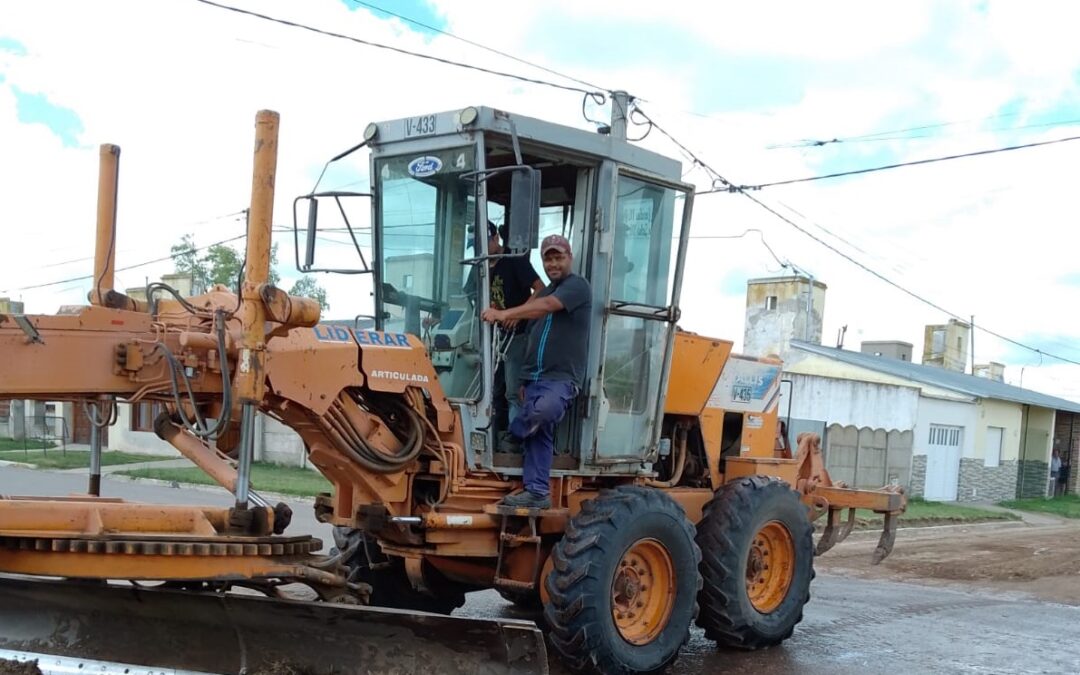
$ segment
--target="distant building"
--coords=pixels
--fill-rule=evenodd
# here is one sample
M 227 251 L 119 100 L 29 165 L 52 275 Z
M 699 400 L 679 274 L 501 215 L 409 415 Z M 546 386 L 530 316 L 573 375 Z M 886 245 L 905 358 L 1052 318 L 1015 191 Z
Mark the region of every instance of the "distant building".
M 819 345 L 826 288 L 823 283 L 798 276 L 749 281 L 744 352 L 755 355 L 779 354 L 785 363 L 780 414 L 787 421 L 791 439 L 808 430 L 822 436 L 826 466 L 834 478 L 859 488 L 875 488 L 892 482 L 906 486 L 911 494 L 942 501 L 998 500 L 1047 494 L 1051 445 L 1058 446 L 1066 463 L 1080 459 L 1080 404 L 1003 383 L 1004 366 L 997 363 L 975 368 L 979 376 L 963 374 L 970 351 L 970 325 L 957 321 L 926 327 L 926 365 L 912 364 L 913 345 L 900 341 L 866 341 L 857 352 Z M 1070 472 L 1067 491 L 1077 492 L 1077 472 Z
M 1050 451 L 1056 440 L 1067 462 L 1080 446 L 1080 404 L 990 379 L 894 359 L 793 341 L 792 357 L 784 368 L 791 381 L 791 417 L 817 421 L 824 429 L 827 466 L 834 476 L 866 488 L 883 474 L 907 486 L 911 494 L 937 501 L 981 501 L 1044 496 L 1048 488 Z M 910 471 L 903 471 L 903 454 L 910 453 Z M 1069 492 L 1076 491 L 1076 478 L 1070 477 Z
M 862 341 L 860 348 L 861 353 L 886 358 L 891 358 L 903 361 L 912 362 L 913 344 L 901 341 Z
M 816 343 L 821 341 L 826 287 L 822 282 L 801 276 L 786 276 L 748 280 L 743 353 L 753 356 L 766 356 L 775 355 L 783 358 L 788 352 L 790 340 L 794 338 Z
M 969 356 L 971 328 L 969 324 L 955 319 L 950 319 L 947 324 L 939 325 L 926 325 L 924 333 L 924 344 L 922 361 L 924 365 L 938 366 L 948 370 L 962 373 L 966 371 Z
M 982 377 L 1000 382 L 1004 382 L 1004 377 L 1005 365 L 997 362 L 991 362 L 987 364 L 976 364 L 974 370 L 974 376 Z
M 20 301 L 14 301 L 7 297 L 0 297 L 0 314 L 24 314 L 24 303 Z

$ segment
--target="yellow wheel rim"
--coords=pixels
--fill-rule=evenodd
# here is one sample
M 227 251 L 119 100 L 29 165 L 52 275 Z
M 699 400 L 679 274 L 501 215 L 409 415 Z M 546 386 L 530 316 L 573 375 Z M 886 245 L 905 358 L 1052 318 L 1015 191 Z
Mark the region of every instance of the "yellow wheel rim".
M 776 609 L 782 602 L 786 596 L 791 584 L 794 568 L 795 550 L 792 536 L 786 527 L 778 521 L 769 521 L 754 535 L 747 561 L 746 576 L 747 593 L 752 604 L 758 612 L 769 613 Z
M 624 555 L 617 565 L 612 586 L 612 611 L 617 629 L 624 640 L 635 645 L 647 644 L 656 638 L 666 626 L 673 610 L 676 592 L 676 580 L 671 555 L 659 541 L 652 539 L 644 539 L 635 543 Z

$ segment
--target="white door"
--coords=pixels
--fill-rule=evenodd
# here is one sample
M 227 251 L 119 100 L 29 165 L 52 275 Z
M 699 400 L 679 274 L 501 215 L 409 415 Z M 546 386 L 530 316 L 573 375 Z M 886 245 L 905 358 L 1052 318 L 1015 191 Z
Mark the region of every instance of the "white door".
M 962 434 L 962 428 L 955 426 L 936 425 L 930 424 L 927 452 L 927 462 L 924 497 L 929 501 L 956 501 L 957 495 Z
M 1000 465 L 1003 443 L 1004 428 L 999 427 L 987 427 L 985 454 L 984 463 L 985 467 L 996 467 Z

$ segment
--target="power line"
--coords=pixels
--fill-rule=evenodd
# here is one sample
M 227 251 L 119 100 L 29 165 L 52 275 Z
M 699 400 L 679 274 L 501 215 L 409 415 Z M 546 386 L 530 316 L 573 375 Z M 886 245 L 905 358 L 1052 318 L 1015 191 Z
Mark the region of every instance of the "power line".
M 979 118 L 965 120 L 925 124 L 898 129 L 875 132 L 845 137 L 835 137 L 829 140 L 805 139 L 797 143 L 773 145 L 766 149 L 774 149 L 810 147 L 818 147 L 829 144 L 847 142 L 856 142 L 868 140 L 878 140 L 879 137 L 905 133 L 915 131 L 923 131 L 942 128 L 1007 117 L 1013 117 L 1020 114 L 1020 111 L 1006 113 L 1002 113 Z
M 947 315 L 962 321 L 968 320 L 956 313 L 949 310 L 890 279 L 826 242 L 750 194 L 743 192 L 741 194 L 759 206 L 812 239 L 863 270 L 889 285 L 917 300 Z M 975 328 L 1006 342 L 1033 352 L 1071 364 L 1080 365 L 1080 361 L 1065 358 L 1025 344 L 977 324 Z
M 968 135 L 1002 133 L 1022 131 L 1032 129 L 1038 129 L 1067 126 L 1074 126 L 1080 123 L 1080 119 L 1068 119 L 1006 127 L 1001 127 L 973 130 L 965 134 L 956 134 L 942 135 L 930 133 L 907 135 L 882 136 L 862 138 L 839 138 L 828 141 L 807 141 L 808 145 L 788 146 L 789 147 L 819 147 L 827 144 L 838 143 L 850 144 L 855 143 L 902 141 L 933 138 L 937 139 L 952 138 L 962 135 Z
M 94 274 L 89 274 L 57 281 L 11 289 L 5 289 L 5 291 L 10 293 L 43 288 L 65 284 L 94 278 Z M 127 271 L 152 264 L 171 260 L 175 257 L 171 254 L 168 256 L 146 261 L 124 267 L 116 268 L 115 272 Z M 219 241 L 205 246 L 188 249 L 189 252 L 196 252 L 204 250 L 217 245 L 221 245 L 247 237 L 245 233 L 240 235 Z
M 735 188 L 733 184 L 697 156 L 642 112 L 652 125 L 681 149 L 692 157 L 695 162 L 713 176 L 714 185 L 724 185 L 725 189 L 715 189 L 710 192 L 727 191 L 737 192 L 771 214 L 813 240 L 866 272 L 907 295 L 951 317 L 964 321 L 969 320 L 910 290 L 873 269 L 802 227 L 760 200 L 746 190 Z M 976 329 L 1010 344 L 1065 363 L 1080 365 L 1080 361 L 1069 359 L 1023 343 L 977 324 Z
M 781 259 L 769 245 L 766 240 L 763 232 L 757 228 L 749 228 L 739 235 L 689 235 L 687 239 L 740 239 L 751 233 L 755 233 L 759 235 L 761 242 L 776 262 L 783 267 L 787 267 L 790 263 Z
M 701 191 L 696 194 L 708 194 L 720 192 L 737 192 L 756 191 L 766 188 L 878 172 L 900 168 L 924 165 L 960 159 L 982 156 L 1051 145 L 1080 140 L 1080 135 L 1062 138 L 983 150 L 945 156 L 879 166 L 855 170 L 771 182 L 753 185 L 734 185 L 724 182 L 722 187 Z
M 183 227 L 194 227 L 219 221 L 230 217 L 234 217 L 239 215 L 243 215 L 246 211 L 242 210 L 240 211 L 221 215 L 216 217 L 190 223 Z M 36 266 L 39 269 L 44 269 L 93 260 L 96 256 L 89 256 L 80 258 L 67 260 Z
M 394 52 L 401 54 L 497 76 L 549 87 L 586 94 L 602 94 L 606 93 L 529 77 L 513 73 L 486 68 L 410 50 L 318 28 L 289 20 L 278 18 L 252 11 L 208 0 L 194 0 L 197 2 L 236 13 L 254 17 L 278 24 L 300 29 L 322 35 Z
M 512 60 L 583 85 L 599 91 L 606 91 L 604 88 L 572 76 L 499 50 L 463 37 L 454 34 L 442 29 L 362 0 L 350 0 L 354 3 L 437 33 L 489 52 Z

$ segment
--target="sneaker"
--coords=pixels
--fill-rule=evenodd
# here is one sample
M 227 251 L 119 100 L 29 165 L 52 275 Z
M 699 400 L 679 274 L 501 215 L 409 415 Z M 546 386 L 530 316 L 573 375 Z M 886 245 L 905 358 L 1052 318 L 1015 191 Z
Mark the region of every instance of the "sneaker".
M 523 449 L 520 440 L 511 433 L 507 431 L 499 434 L 497 445 L 497 451 L 502 453 L 523 454 Z
M 544 495 L 539 495 L 526 490 L 515 494 L 509 495 L 501 500 L 500 505 L 516 508 L 539 509 L 547 509 L 551 507 L 551 503 L 550 496 Z

